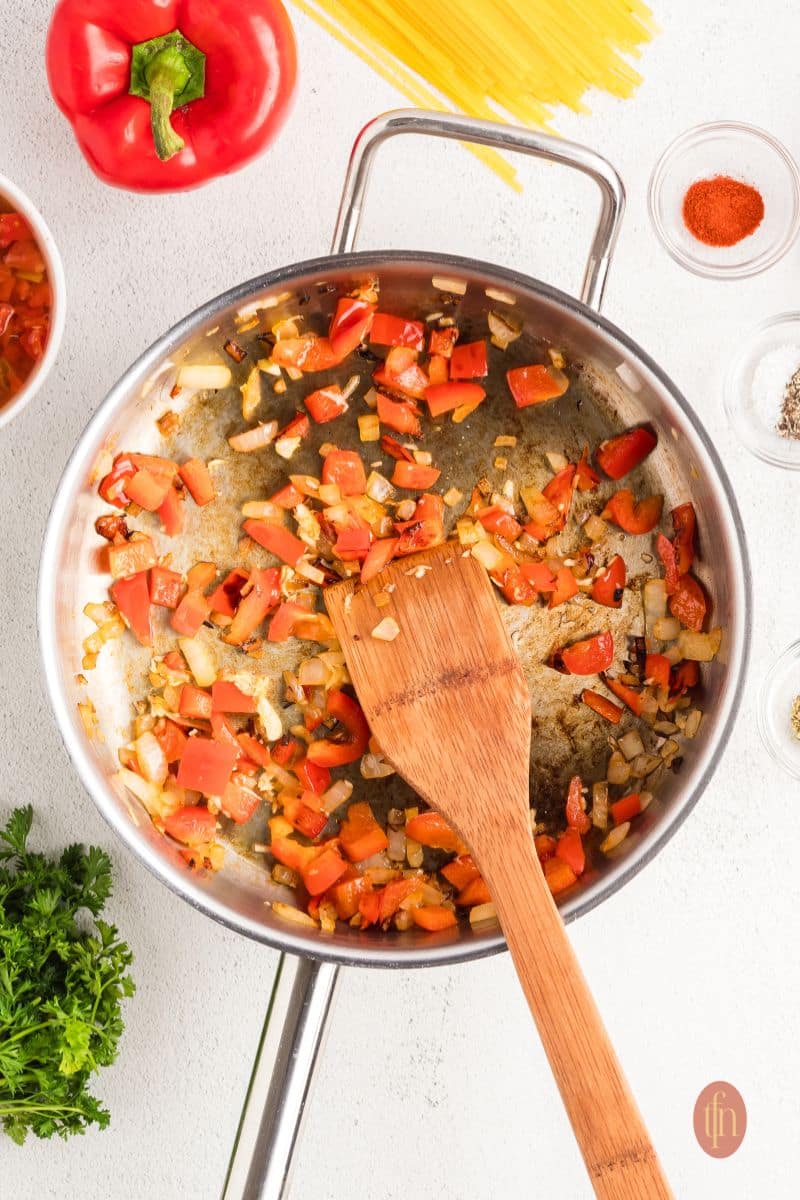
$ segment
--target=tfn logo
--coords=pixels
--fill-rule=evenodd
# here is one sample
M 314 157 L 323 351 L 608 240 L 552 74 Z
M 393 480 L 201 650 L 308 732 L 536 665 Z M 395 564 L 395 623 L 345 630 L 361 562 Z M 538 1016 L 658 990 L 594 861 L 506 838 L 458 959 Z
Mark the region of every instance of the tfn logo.
M 747 1118 L 745 1104 L 739 1091 L 728 1082 L 718 1081 L 708 1085 L 700 1094 L 694 1107 L 694 1131 L 699 1144 L 708 1155 L 717 1158 L 729 1157 L 740 1147 L 746 1132 Z

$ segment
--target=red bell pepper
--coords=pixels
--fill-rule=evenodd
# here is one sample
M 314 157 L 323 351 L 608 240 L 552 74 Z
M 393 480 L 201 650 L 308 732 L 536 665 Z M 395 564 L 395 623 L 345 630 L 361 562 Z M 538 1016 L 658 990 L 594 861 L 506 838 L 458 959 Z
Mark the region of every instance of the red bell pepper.
M 580 834 L 575 828 L 568 828 L 558 838 L 556 850 L 556 859 L 566 864 L 576 876 L 581 875 L 585 869 L 585 852 Z
M 452 351 L 450 367 L 450 377 L 454 380 L 462 380 L 485 377 L 488 373 L 486 342 L 482 340 L 455 346 Z
M 647 653 L 645 661 L 645 682 L 652 683 L 665 690 L 669 688 L 671 669 L 670 661 L 666 656 L 655 653 Z
M 569 384 L 568 377 L 558 369 L 539 364 L 517 367 L 506 372 L 507 381 L 517 408 L 522 408 L 544 402 L 562 395 L 567 391 Z
M 479 512 L 478 518 L 483 527 L 490 533 L 496 533 L 512 543 L 518 539 L 522 531 L 522 525 L 504 509 L 497 505 L 493 505 Z
M 349 406 L 339 385 L 331 385 L 314 391 L 304 398 L 304 403 L 310 415 L 317 424 L 328 423 L 347 411 Z M 287 434 L 284 430 L 282 436 L 292 436 L 292 433 Z M 299 436 L 295 432 L 293 436 Z
M 498 584 L 503 595 L 510 605 L 516 605 L 531 606 L 538 600 L 538 593 L 536 587 L 516 563 L 506 567 L 501 567 L 490 572 L 491 576 Z
M 249 590 L 240 603 L 224 640 L 232 645 L 242 645 L 252 636 L 259 625 L 273 608 L 277 607 L 280 597 L 280 572 L 276 567 L 262 570 L 253 570 L 248 581 Z
M 438 355 L 447 359 L 451 357 L 453 348 L 458 340 L 459 332 L 456 326 L 453 325 L 431 330 L 429 341 L 429 352 L 431 356 Z
M 328 453 L 324 459 L 321 478 L 324 484 L 332 484 L 337 485 L 342 496 L 361 495 L 366 491 L 367 480 L 363 462 L 359 454 L 353 451 L 335 450 Z
M 552 593 L 556 587 L 556 577 L 547 565 L 542 562 L 530 562 L 520 564 L 520 570 L 523 575 L 539 593 Z
M 395 555 L 399 538 L 383 538 L 373 542 L 362 564 L 361 571 L 361 580 L 364 584 L 379 574 L 388 564 Z
M 442 816 L 434 811 L 429 811 L 417 815 L 406 823 L 406 833 L 408 837 L 426 846 L 452 852 L 459 852 L 463 849 L 461 841 L 456 833 Z
M 581 695 L 582 702 L 601 716 L 613 724 L 618 724 L 623 714 L 623 709 L 616 705 L 606 697 L 586 688 Z
M 607 687 L 637 716 L 641 716 L 644 710 L 643 699 L 642 695 L 633 688 L 625 684 L 620 680 L 603 675 L 603 680 Z
M 707 611 L 707 601 L 705 593 L 699 582 L 692 575 L 686 574 L 679 578 L 674 592 L 669 598 L 669 610 L 686 628 L 701 632 Z
M 638 427 L 603 442 L 595 453 L 596 462 L 610 479 L 619 480 L 641 463 L 652 451 L 657 443 L 657 436 L 645 427 Z
M 303 881 L 307 890 L 311 896 L 316 896 L 321 894 L 336 883 L 347 870 L 347 865 L 332 845 L 326 845 L 319 854 L 315 854 L 302 870 Z
M 611 665 L 614 655 L 613 635 L 607 631 L 580 641 L 556 652 L 556 662 L 561 662 L 568 674 L 581 675 L 599 674 L 604 671 Z
M 336 741 L 327 738 L 314 741 L 308 747 L 307 756 L 309 760 L 323 766 L 329 767 L 338 766 L 357 761 L 366 751 L 369 740 L 369 727 L 358 702 L 342 691 L 332 690 L 328 695 L 326 705 L 327 715 L 332 717 L 341 724 L 347 735 L 346 740 Z
M 138 0 L 134 4 L 112 0 L 59 0 L 51 21 L 46 50 L 49 85 L 58 106 L 72 124 L 78 144 L 94 172 L 107 183 L 136 191 L 174 191 L 195 187 L 216 176 L 237 170 L 263 151 L 277 133 L 286 116 L 296 74 L 295 46 L 290 22 L 279 0 Z
M 206 463 L 199 459 L 193 458 L 184 463 L 179 469 L 180 476 L 195 503 L 199 506 L 203 507 L 215 498 L 215 488 Z
M 248 536 L 284 562 L 291 566 L 295 566 L 304 553 L 306 548 L 303 542 L 283 526 L 273 524 L 257 519 L 249 519 L 244 522 L 244 529 Z
M 145 511 L 154 512 L 160 508 L 171 486 L 171 482 L 163 476 L 156 476 L 145 470 L 138 470 L 126 483 L 126 492 L 129 500 L 136 504 Z
M 466 885 L 459 893 L 456 900 L 457 904 L 462 907 L 470 907 L 490 902 L 492 898 L 487 885 L 482 877 L 478 876 Z
M 476 407 L 482 402 L 486 394 L 485 389 L 479 384 L 468 382 L 449 382 L 427 386 L 425 390 L 425 398 L 428 404 L 431 417 L 436 418 L 461 406 L 468 405 Z
M 238 757 L 237 751 L 223 743 L 204 737 L 194 736 L 189 738 L 180 762 L 177 778 L 178 786 L 188 789 L 201 792 L 206 795 L 222 796 Z
M 396 347 L 404 347 L 419 351 L 423 350 L 425 341 L 425 326 L 422 322 L 408 319 L 380 312 L 375 312 L 370 331 L 370 341 L 375 344 Z
M 640 794 L 633 793 L 609 805 L 609 810 L 612 816 L 614 824 L 618 825 L 630 820 L 642 812 Z
M 116 580 L 109 589 L 112 599 L 133 632 L 141 643 L 146 646 L 152 646 L 152 633 L 150 609 L 151 604 L 147 571 L 143 570 L 127 577 Z
M 261 801 L 261 797 L 249 787 L 244 787 L 232 780 L 227 785 L 221 797 L 221 806 L 223 813 L 237 824 L 244 824 L 252 818 Z
M 554 608 L 572 598 L 578 591 L 578 584 L 572 571 L 567 567 L 562 567 L 557 571 L 555 586 L 550 595 L 549 608 Z
M 412 403 L 395 401 L 379 392 L 377 398 L 377 411 L 380 423 L 399 433 L 418 438 L 421 434 L 421 426 L 419 420 L 419 411 Z
M 179 714 L 193 720 L 210 720 L 213 712 L 213 703 L 210 693 L 191 684 L 185 684 L 181 689 L 179 701 Z
M 223 680 L 213 682 L 211 691 L 213 711 L 225 713 L 255 713 L 257 709 L 255 698 L 244 692 L 234 682 Z
M 167 833 L 176 840 L 193 847 L 214 840 L 216 829 L 216 818 L 207 808 L 200 806 L 185 806 L 164 818 L 164 826 Z
M 391 482 L 394 486 L 404 489 L 422 491 L 434 486 L 441 474 L 440 470 L 434 467 L 408 462 L 403 459 L 396 462 Z
M 617 554 L 604 571 L 598 573 L 594 579 L 591 594 L 593 601 L 608 607 L 617 608 L 621 607 L 626 580 L 626 567 L 623 558 Z
M 569 827 L 575 830 L 580 834 L 586 834 L 591 827 L 591 821 L 584 808 L 582 800 L 582 781 L 579 774 L 571 777 L 568 789 L 568 794 L 565 809 L 566 820 Z
M 158 514 L 165 532 L 169 536 L 177 536 L 183 529 L 184 504 L 183 497 L 173 485 L 167 492 L 164 500 L 158 510 Z
M 172 628 L 181 636 L 194 637 L 207 619 L 211 610 L 210 602 L 200 590 L 194 589 L 186 592 L 174 612 L 170 622 Z
M 695 552 L 696 513 L 691 502 L 687 502 L 671 510 L 671 516 L 674 532 L 673 544 L 676 557 L 676 566 L 679 574 L 687 574 L 694 562 Z
M 611 520 L 626 532 L 632 534 L 643 534 L 651 532 L 660 521 L 663 504 L 663 495 L 649 495 L 636 503 L 630 490 L 619 490 L 609 500 L 601 515 L 604 518 Z
M 211 611 L 227 617 L 233 618 L 241 601 L 241 593 L 249 578 L 248 574 L 237 568 L 230 572 L 208 598 L 211 607 Z
M 429 379 L 417 361 L 418 351 L 405 346 L 393 346 L 383 363 L 373 372 L 374 383 L 415 399 L 422 399 L 429 384 Z
M 457 925 L 457 918 L 452 909 L 442 906 L 431 905 L 423 907 L 415 907 L 411 909 L 411 915 L 415 924 L 428 931 L 440 931 Z
M 384 830 L 375 818 L 370 805 L 366 802 L 357 802 L 349 806 L 339 834 L 342 847 L 350 861 L 359 862 L 385 850 L 388 844 L 388 839 Z
M 330 787 L 331 779 L 331 774 L 329 769 L 305 758 L 293 766 L 294 773 L 305 789 L 317 795 L 321 795 Z
M 155 735 L 163 751 L 168 764 L 178 761 L 182 757 L 187 741 L 187 736 L 176 722 L 165 718 L 160 718 L 156 723 L 154 730 Z
M 671 595 L 676 589 L 679 578 L 679 574 L 677 566 L 677 558 L 674 545 L 664 534 L 658 533 L 656 540 L 656 549 L 664 567 L 664 580 L 667 594 Z
M 328 337 L 332 350 L 337 357 L 344 358 L 355 350 L 369 331 L 374 317 L 374 305 L 364 300 L 348 297 L 343 297 L 338 300 L 329 330 Z
M 151 569 L 149 582 L 150 598 L 152 604 L 172 609 L 176 609 L 185 591 L 185 585 L 181 574 L 164 567 L 156 565 Z
M 337 540 L 333 547 L 333 553 L 343 561 L 350 562 L 359 561 L 365 558 L 369 550 L 372 536 L 369 529 L 353 528 L 342 530 L 338 535 Z

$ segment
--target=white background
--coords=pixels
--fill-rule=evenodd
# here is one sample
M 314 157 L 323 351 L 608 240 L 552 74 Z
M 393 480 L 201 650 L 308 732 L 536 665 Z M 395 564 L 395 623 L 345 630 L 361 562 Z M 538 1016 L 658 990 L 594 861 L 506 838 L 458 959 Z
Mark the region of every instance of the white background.
M 403 100 L 294 10 L 302 75 L 293 116 L 275 148 L 245 171 L 187 195 L 153 198 L 110 190 L 91 175 L 47 93 L 43 62 L 48 0 L 0 1 L 0 166 L 39 203 L 62 249 L 70 291 L 66 334 L 58 365 L 41 395 L 0 437 L 0 675 L 0 812 L 25 799 L 36 803 L 39 837 L 54 847 L 77 837 L 107 845 L 117 864 L 112 914 L 135 950 L 137 987 L 118 1064 L 98 1082 L 114 1118 L 109 1131 L 64 1143 L 0 1144 L 0 1195 L 22 1200 L 216 1199 L 221 1184 L 276 963 L 276 955 L 220 929 L 159 886 L 115 841 L 73 775 L 43 695 L 35 627 L 35 584 L 42 530 L 59 473 L 87 418 L 126 365 L 162 331 L 198 303 L 251 275 L 327 251 L 350 142 L 368 117 Z M 800 156 L 798 61 L 800 18 L 785 1 L 662 0 L 656 6 L 663 33 L 643 54 L 645 84 L 629 103 L 592 95 L 590 116 L 558 115 L 558 130 L 605 153 L 623 174 L 630 202 L 604 311 L 660 361 L 700 412 L 728 467 L 743 509 L 755 569 L 756 622 L 751 673 L 735 735 L 712 785 L 690 819 L 645 873 L 569 931 L 680 1200 L 796 1197 L 800 1152 L 795 1123 L 800 1044 L 795 1031 L 800 962 L 797 933 L 797 787 L 767 759 L 754 726 L 755 697 L 766 666 L 798 634 L 796 582 L 799 547 L 795 477 L 757 463 L 732 439 L 721 410 L 720 375 L 744 328 L 770 314 L 796 307 L 800 245 L 765 276 L 736 283 L 705 282 L 683 272 L 658 246 L 646 212 L 646 183 L 665 143 L 691 124 L 718 118 L 744 119 L 767 128 Z M 583 1200 L 591 1191 L 506 955 L 460 968 L 391 975 L 353 971 L 344 979 L 293 1186 L 292 1199 L 449 1200 Z M 386 152 L 378 167 L 362 245 L 444 249 L 513 265 L 569 289 L 576 287 L 597 201 L 588 183 L 522 163 L 525 192 L 518 198 L 460 148 L 412 142 Z M 739 1154 L 723 1162 L 705 1157 L 692 1136 L 692 1108 L 701 1088 L 717 1078 L 734 1082 L 748 1104 L 749 1130 Z

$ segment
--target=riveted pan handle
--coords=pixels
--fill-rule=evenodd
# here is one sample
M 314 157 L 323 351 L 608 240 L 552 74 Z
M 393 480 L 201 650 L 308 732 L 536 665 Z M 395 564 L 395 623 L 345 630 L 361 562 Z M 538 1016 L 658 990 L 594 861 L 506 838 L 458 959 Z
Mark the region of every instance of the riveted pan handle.
M 289 955 L 281 956 L 223 1190 L 222 1200 L 283 1200 L 287 1196 L 293 1155 L 298 1141 L 318 1060 L 323 1046 L 338 975 L 338 966 Z
M 392 111 L 376 118 L 364 127 L 354 145 L 342 195 L 332 247 L 333 253 L 347 253 L 355 248 L 373 161 L 377 150 L 387 139 L 404 134 L 417 134 L 485 145 L 501 150 L 518 152 L 574 168 L 593 179 L 601 192 L 601 208 L 585 272 L 580 298 L 588 306 L 599 309 L 625 203 L 624 187 L 618 173 L 608 161 L 590 149 L 574 143 L 523 128 L 456 115 L 408 109 Z

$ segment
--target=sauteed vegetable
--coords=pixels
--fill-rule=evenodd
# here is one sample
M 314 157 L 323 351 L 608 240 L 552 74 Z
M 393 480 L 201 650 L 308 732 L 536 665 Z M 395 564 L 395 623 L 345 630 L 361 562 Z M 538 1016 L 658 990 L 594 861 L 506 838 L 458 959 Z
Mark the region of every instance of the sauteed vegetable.
M 426 433 L 443 421 L 462 422 L 485 400 L 489 362 L 521 334 L 510 321 L 490 313 L 486 337 L 463 341 L 454 320 L 438 313 L 426 322 L 383 310 L 372 281 L 338 300 L 326 334 L 304 328 L 300 318 L 282 320 L 252 344 L 224 343 L 227 361 L 180 367 L 174 388 L 220 388 L 240 380 L 244 427 L 229 436 L 229 455 L 277 455 L 286 462 L 286 481 L 275 493 L 243 502 L 238 553 L 232 561 L 197 561 L 185 572 L 172 566 L 186 524 L 213 518 L 220 463 L 122 451 L 110 461 L 97 489 L 110 508 L 95 526 L 108 545 L 109 599 L 86 609 L 98 628 L 86 641 L 84 669 L 93 668 L 104 643 L 127 630 L 151 651 L 148 692 L 136 702 L 132 740 L 120 750 L 119 783 L 131 791 L 197 870 L 219 868 L 226 852 L 219 830 L 268 815 L 268 841 L 256 845 L 275 881 L 296 890 L 298 905 L 273 904 L 286 919 L 334 930 L 337 920 L 361 927 L 446 929 L 465 913 L 473 923 L 494 915 L 490 895 L 467 849 L 441 816 L 418 803 L 387 811 L 353 791 L 352 768 L 368 781 L 392 775 L 355 698 L 319 589 L 347 575 L 376 580 L 388 562 L 452 539 L 455 553 L 474 555 L 489 573 L 505 603 L 531 612 L 588 602 L 596 617 L 593 635 L 552 646 L 548 667 L 587 681 L 575 700 L 608 728 L 610 752 L 591 784 L 572 775 L 557 818 L 531 810 L 536 849 L 554 894 L 574 885 L 595 853 L 611 853 L 648 805 L 661 774 L 680 765 L 681 738 L 695 736 L 702 717 L 691 696 L 700 682 L 698 663 L 713 659 L 723 632 L 709 626 L 709 599 L 693 572 L 697 520 L 690 502 L 671 510 L 669 531 L 662 529 L 663 495 L 646 495 L 632 473 L 658 446 L 654 429 L 628 429 L 570 460 L 557 451 L 548 454 L 552 475 L 541 489 L 508 481 L 498 492 L 482 477 L 467 496 L 448 483 L 446 468 L 425 447 Z M 571 385 L 561 353 L 551 349 L 548 361 L 517 364 L 506 371 L 507 395 L 493 400 L 536 422 L 536 407 L 563 395 Z M 257 420 L 266 382 L 283 395 L 287 378 L 303 384 L 303 407 L 286 423 Z M 620 639 L 608 622 L 631 588 L 643 606 L 646 635 Z M 315 424 L 326 427 L 317 475 L 292 473 L 291 460 Z M 258 668 L 268 644 L 285 643 L 295 655 L 280 684 Z M 376 592 L 375 638 L 397 637 L 389 586 Z M 361 452 L 337 446 L 337 419 L 357 404 Z M 652 571 L 632 580 L 624 550 L 633 539 L 646 539 Z M 498 464 L 514 451 L 516 437 L 497 437 Z M 166 412 L 158 425 L 169 436 L 181 418 Z M 365 357 L 373 385 L 360 395 Z M 90 730 L 96 717 L 87 703 L 81 712 Z
M 52 296 L 45 260 L 28 223 L 23 215 L 10 209 L 0 196 L 0 409 L 9 402 L 23 387 L 44 353 L 49 333 Z

